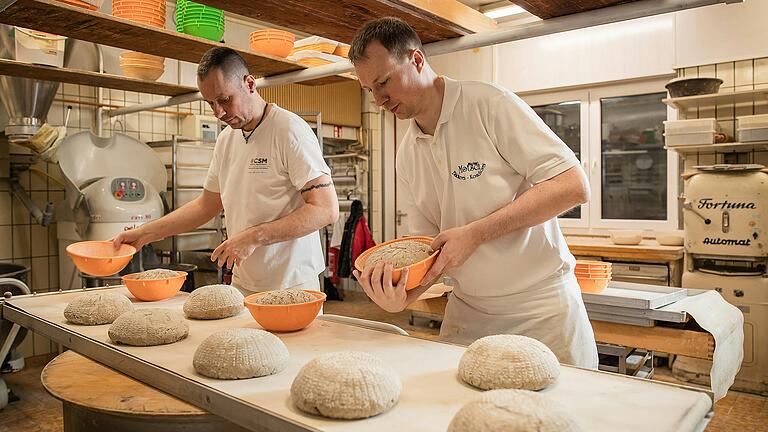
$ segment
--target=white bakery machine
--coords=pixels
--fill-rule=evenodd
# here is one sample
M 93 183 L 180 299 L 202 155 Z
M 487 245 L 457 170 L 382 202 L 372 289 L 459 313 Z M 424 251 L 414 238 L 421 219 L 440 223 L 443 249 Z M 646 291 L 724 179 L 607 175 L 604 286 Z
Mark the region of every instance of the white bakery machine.
M 59 276 L 62 289 L 78 288 L 82 287 L 80 275 L 64 250 L 71 243 L 86 240 L 108 240 L 122 232 L 159 218 L 165 213 L 161 194 L 166 190 L 167 172 L 161 160 L 149 146 L 127 135 L 116 133 L 110 137 L 99 137 L 89 132 L 80 132 L 66 138 L 58 147 L 57 156 L 66 188 L 66 199 L 56 209 L 60 259 Z
M 684 210 L 685 238 L 685 271 L 682 277 L 682 287 L 718 290 L 726 300 L 740 309 L 744 316 L 744 360 L 733 388 L 768 395 L 768 174 L 763 165 L 715 165 L 694 167 L 699 170 L 686 179 Z M 706 381 L 710 365 L 686 358 L 679 358 L 672 367 L 676 375 L 695 381 Z

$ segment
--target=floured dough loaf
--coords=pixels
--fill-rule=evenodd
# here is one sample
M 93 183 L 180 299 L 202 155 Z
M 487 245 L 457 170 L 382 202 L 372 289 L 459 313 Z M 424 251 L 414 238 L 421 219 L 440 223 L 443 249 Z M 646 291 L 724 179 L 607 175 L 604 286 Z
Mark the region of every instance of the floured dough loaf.
M 331 418 L 352 419 L 364 418 L 376 415 L 389 409 L 398 401 L 402 386 L 401 381 L 393 369 L 378 358 L 366 353 L 349 351 L 329 353 L 313 359 L 300 370 L 291 386 L 291 395 L 295 405 L 302 411 Z
M 133 309 L 132 303 L 125 295 L 112 292 L 106 293 L 94 292 L 79 296 L 67 305 L 64 311 L 65 318 L 71 323 L 83 325 L 99 325 L 112 323 L 120 315 Z
M 526 390 L 501 389 L 484 392 L 476 399 L 463 406 L 454 417 L 448 427 L 448 432 L 527 432 L 531 431 L 546 432 L 575 432 L 580 430 L 572 418 L 561 406 L 544 395 Z
M 199 319 L 219 319 L 237 315 L 244 307 L 243 303 L 244 297 L 240 291 L 230 285 L 217 284 L 201 287 L 193 291 L 185 302 L 183 308 L 184 313 L 188 318 Z
M 280 290 L 272 291 L 264 295 L 257 297 L 253 303 L 271 305 L 282 305 L 304 303 L 310 302 L 316 300 L 314 296 L 304 291 L 296 289 L 286 289 Z
M 462 356 L 459 366 L 459 375 L 464 382 L 484 390 L 495 389 L 515 389 L 538 390 L 546 387 L 556 380 L 560 372 L 560 365 L 555 355 L 547 346 L 535 339 L 519 335 L 494 335 L 481 338 L 470 345 Z
M 150 346 L 168 344 L 184 339 L 188 334 L 188 325 L 181 313 L 170 309 L 151 308 L 153 309 L 139 309 L 124 314 L 118 317 L 109 328 L 108 335 L 113 342 L 136 346 Z
M 178 272 L 166 269 L 159 268 L 145 271 L 137 274 L 134 279 L 139 280 L 146 280 L 167 279 L 176 277 L 180 274 Z
M 405 267 L 423 260 L 429 257 L 433 252 L 430 245 L 414 240 L 407 240 L 383 246 L 379 249 L 371 253 L 365 262 L 364 267 L 372 266 L 381 261 L 390 262 L 394 268 L 400 268 Z
M 288 365 L 289 353 L 283 342 L 276 336 L 266 331 L 252 328 L 235 328 L 220 331 L 209 336 L 201 343 L 194 354 L 193 365 L 196 371 L 202 375 L 219 379 L 243 379 L 275 374 L 284 369 Z

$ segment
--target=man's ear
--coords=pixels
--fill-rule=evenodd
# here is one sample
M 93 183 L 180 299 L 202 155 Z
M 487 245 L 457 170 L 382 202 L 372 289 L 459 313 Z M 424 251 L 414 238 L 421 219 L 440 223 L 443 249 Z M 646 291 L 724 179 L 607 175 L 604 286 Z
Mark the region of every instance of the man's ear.
M 426 63 L 426 58 L 424 54 L 421 50 L 417 49 L 412 50 L 413 53 L 411 57 L 413 59 L 411 60 L 416 67 L 418 72 L 422 71 Z
M 253 93 L 256 91 L 255 84 L 255 79 L 252 75 L 248 74 L 250 75 L 245 75 L 244 78 L 245 85 L 249 93 Z

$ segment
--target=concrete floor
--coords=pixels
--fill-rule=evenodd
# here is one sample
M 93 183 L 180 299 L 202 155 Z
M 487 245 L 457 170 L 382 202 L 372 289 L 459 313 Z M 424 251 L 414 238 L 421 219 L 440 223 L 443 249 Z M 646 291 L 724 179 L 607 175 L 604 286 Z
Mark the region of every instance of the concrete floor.
M 25 369 L 19 372 L 1 376 L 21 399 L 0 411 L 0 432 L 63 432 L 62 407 L 60 402 L 48 394 L 42 386 L 39 379 L 42 368 L 51 358 L 30 358 Z M 760 432 L 768 432 L 768 398 L 745 393 L 730 391 L 726 397 L 716 403 L 714 418 L 705 431 L 709 432 L 739 431 Z M 414 326 L 409 325 L 409 313 L 389 314 L 368 301 L 326 302 L 324 309 L 325 313 L 351 316 L 395 324 L 409 332 L 412 336 L 434 340 L 437 339 L 438 330 L 427 327 L 428 321 L 417 320 Z M 677 382 L 666 368 L 657 368 L 654 379 L 671 382 Z M 638 430 L 643 428 L 639 425 Z

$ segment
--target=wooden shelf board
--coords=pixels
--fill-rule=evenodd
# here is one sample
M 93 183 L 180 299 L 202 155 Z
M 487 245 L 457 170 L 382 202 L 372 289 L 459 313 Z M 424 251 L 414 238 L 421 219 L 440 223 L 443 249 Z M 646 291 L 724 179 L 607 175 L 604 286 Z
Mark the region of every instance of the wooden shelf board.
M 226 45 L 166 29 L 157 28 L 119 18 L 103 13 L 73 6 L 53 0 L 16 0 L 0 12 L 0 23 L 19 26 L 110 46 L 194 63 L 198 63 L 203 54 L 211 48 Z M 241 49 L 233 48 L 245 59 L 252 74 L 259 77 L 279 74 L 306 69 L 306 67 L 279 57 L 258 54 Z M 331 77 L 303 82 L 302 84 L 318 85 L 350 80 L 349 75 Z
M 366 22 L 372 19 L 388 16 L 398 17 L 409 23 L 419 35 L 423 43 L 427 43 L 494 29 L 496 22 L 477 11 L 455 0 L 442 0 L 438 2 L 429 0 L 317 0 L 309 2 L 302 0 L 261 0 L 256 8 L 253 2 L 248 0 L 200 0 L 201 3 L 264 22 L 306 33 L 320 36 L 347 43 L 351 41 L 358 29 Z
M 734 92 L 725 92 L 702 95 L 663 99 L 664 103 L 676 109 L 685 111 L 698 108 L 708 108 L 724 104 L 761 103 L 768 103 L 768 88 L 763 89 L 749 90 Z
M 102 74 L 96 72 L 31 64 L 4 59 L 0 59 L 0 75 L 5 75 L 49 81 L 90 86 L 160 95 L 173 96 L 198 92 L 197 88 L 159 82 L 143 80 L 108 74 Z
M 768 151 L 768 141 L 761 141 L 759 142 L 744 142 L 722 143 L 702 145 L 670 147 L 664 147 L 670 150 L 675 151 L 680 154 L 708 154 L 734 152 Z

